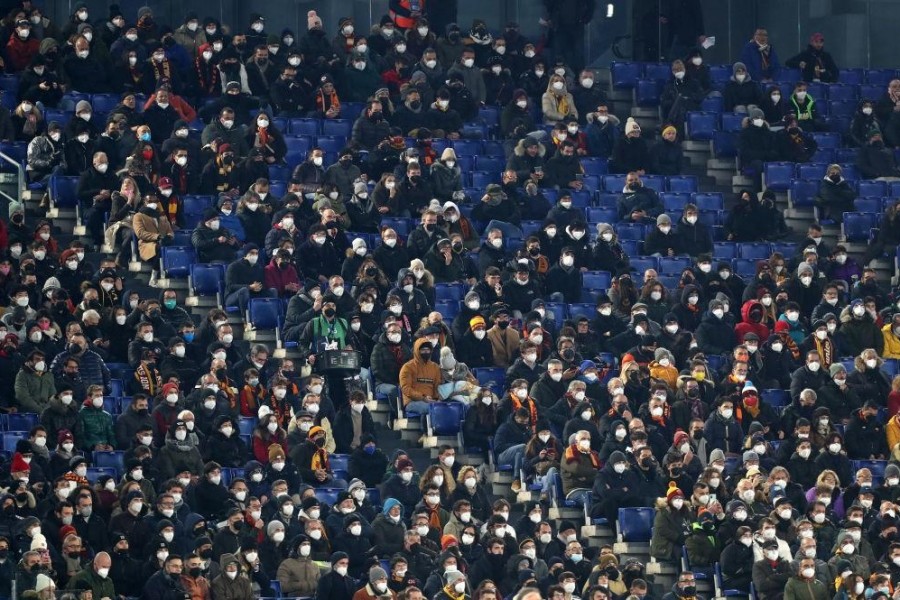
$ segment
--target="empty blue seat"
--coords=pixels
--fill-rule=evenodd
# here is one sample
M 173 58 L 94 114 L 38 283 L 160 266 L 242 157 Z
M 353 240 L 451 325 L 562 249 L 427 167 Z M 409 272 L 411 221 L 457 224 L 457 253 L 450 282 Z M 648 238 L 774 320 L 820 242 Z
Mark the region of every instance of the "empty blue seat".
M 738 247 L 736 243 L 732 242 L 713 242 L 713 257 L 719 259 L 730 260 L 737 257 Z
M 488 387 L 498 395 L 502 395 L 505 384 L 505 369 L 498 367 L 491 367 L 487 368 L 473 368 L 472 371 L 477 380 L 479 385 L 483 387 Z
M 659 270 L 658 258 L 653 256 L 634 256 L 630 258 L 630 263 L 632 271 L 635 271 L 642 274 L 648 269 Z
M 503 158 L 478 155 L 474 157 L 475 167 L 478 171 L 502 171 L 505 166 L 505 162 Z
M 842 231 L 847 241 L 868 241 L 871 229 L 877 226 L 877 215 L 873 213 L 856 213 L 844 212 L 843 216 Z
M 479 109 L 478 115 L 478 119 L 489 126 L 495 126 L 499 125 L 500 112 L 498 108 L 494 106 L 484 106 Z
M 586 176 L 602 176 L 608 174 L 608 160 L 603 158 L 593 157 L 585 157 L 580 160 Z
M 861 469 L 866 468 L 871 471 L 873 478 L 883 480 L 886 467 L 888 463 L 886 460 L 851 460 L 851 469 L 854 474 Z
M 563 303 L 545 302 L 545 309 L 553 315 L 558 327 L 560 326 L 567 315 L 567 305 Z
M 115 468 L 105 467 L 88 467 L 87 470 L 86 477 L 91 484 L 96 483 L 99 478 L 105 476 L 109 476 L 116 479 L 118 476 Z
M 864 75 L 866 83 L 871 84 L 881 85 L 882 87 L 886 87 L 890 81 L 896 77 L 896 71 L 893 69 L 864 69 Z
M 333 136 L 319 135 L 316 139 L 316 145 L 323 150 L 323 152 L 336 154 L 342 151 L 346 147 L 347 141 L 346 136 L 339 136 L 335 135 Z
M 859 148 L 838 148 L 835 152 L 835 161 L 839 163 L 854 163 L 857 161 L 859 153 Z M 836 133 L 841 133 L 847 129 L 843 128 Z
M 483 190 L 489 185 L 494 183 L 499 184 L 501 181 L 501 175 L 499 171 L 485 172 L 477 171 L 471 173 L 472 179 L 472 187 Z
M 602 179 L 603 185 L 603 189 L 609 192 L 621 193 L 625 186 L 626 176 L 617 174 L 604 175 Z
M 718 128 L 718 117 L 717 113 L 692 111 L 687 113 L 687 117 L 685 126 L 686 136 L 692 140 L 712 140 L 713 134 Z
M 734 158 L 738 156 L 738 134 L 733 132 L 721 131 L 714 131 L 712 139 L 712 149 L 714 157 L 720 159 Z
M 622 542 L 649 542 L 652 534 L 652 526 L 655 515 L 655 509 L 646 507 L 637 507 L 635 508 L 620 508 L 618 512 L 618 529 Z
M 679 212 L 683 211 L 686 205 L 691 202 L 692 198 L 691 193 L 676 193 L 667 192 L 660 194 L 665 212 Z
M 871 213 L 881 212 L 883 203 L 881 198 L 856 198 L 854 201 L 854 208 L 856 212 Z
M 756 272 L 756 262 L 763 259 L 739 258 L 735 258 L 732 262 L 733 269 L 735 273 L 742 277 L 753 277 Z M 708 359 L 712 359 L 712 356 L 709 356 Z
M 7 431 L 29 431 L 39 423 L 39 415 L 35 413 L 9 413 L 4 416 L 3 425 L 3 429 Z
M 463 155 L 476 156 L 482 153 L 482 145 L 480 141 L 472 140 L 453 140 L 452 147 L 457 155 Z
M 314 136 L 318 135 L 320 131 L 319 127 L 321 121 L 318 119 L 296 118 L 289 119 L 289 131 L 292 136 Z
M 846 85 L 846 84 L 859 85 L 864 82 L 864 70 L 860 68 L 846 68 L 844 69 L 839 69 L 839 74 L 838 79 L 840 83 Z
M 584 288 L 593 290 L 600 289 L 609 289 L 611 285 L 611 274 L 605 271 L 587 271 L 583 273 L 583 284 Z
M 738 244 L 738 253 L 740 258 L 757 260 L 768 259 L 772 254 L 770 243 L 761 242 L 757 243 L 753 242 L 746 242 Z
M 446 300 L 436 300 L 435 305 L 435 310 L 441 314 L 445 321 L 451 321 L 460 312 L 459 303 L 458 301 Z
M 433 435 L 444 436 L 455 436 L 461 431 L 462 423 L 465 413 L 465 405 L 458 402 L 433 402 L 428 404 L 428 418 Z
M 761 398 L 772 407 L 777 409 L 786 407 L 791 401 L 790 395 L 789 391 L 778 388 L 774 388 L 772 389 L 764 389 L 761 393 Z
M 398 236 L 405 238 L 409 234 L 412 229 L 407 219 L 403 218 L 383 218 L 381 222 L 383 229 L 388 227 L 394 230 Z
M 698 181 L 696 176 L 671 176 L 667 178 L 667 188 L 670 193 L 693 193 L 698 191 Z
M 436 300 L 449 300 L 460 301 L 462 300 L 467 290 L 465 285 L 456 283 L 437 283 L 435 286 L 435 296 Z
M 747 596 L 746 592 L 741 590 L 725 588 L 720 564 L 717 560 L 714 565 L 714 589 L 716 598 L 727 597 L 740 596 L 744 597 Z M 751 595 L 751 600 L 756 600 L 752 597 Z
M 58 207 L 73 208 L 78 205 L 78 199 L 77 190 L 79 177 L 74 177 L 52 176 L 49 183 L 49 191 L 51 199 L 54 205 Z
M 123 395 L 124 387 L 123 380 L 114 378 L 110 379 L 110 383 L 111 395 L 115 397 L 120 397 Z
M 712 192 L 710 193 L 695 193 L 693 196 L 693 201 L 700 210 L 712 210 L 719 211 L 724 210 L 724 198 L 722 193 L 718 192 Z
M 166 277 L 187 277 L 189 274 L 190 265 L 194 263 L 196 259 L 193 248 L 181 246 L 164 246 L 162 249 L 162 270 Z
M 329 459 L 332 469 L 339 470 L 347 471 L 349 468 L 349 460 L 350 456 L 347 454 L 331 454 Z
M 886 86 L 878 84 L 862 84 L 860 87 L 859 100 L 870 100 L 874 102 L 880 99 L 880 97 L 884 94 Z
M 828 115 L 834 117 L 851 117 L 855 114 L 857 105 L 858 103 L 854 101 L 830 101 L 827 103 Z
M 286 145 L 286 150 L 287 154 L 293 154 L 301 160 L 305 159 L 313 145 L 310 137 L 302 136 L 285 136 L 284 140 Z
M 252 298 L 248 304 L 249 322 L 257 329 L 280 329 L 282 321 L 282 316 L 283 304 L 280 299 L 274 298 Z
M 830 84 L 827 88 L 828 99 L 834 101 L 838 101 L 857 102 L 859 91 L 859 87 L 856 85 L 834 84 Z
M 610 66 L 611 78 L 611 84 L 613 88 L 622 89 L 630 89 L 635 87 L 636 83 L 641 77 L 643 73 L 643 67 L 642 63 L 613 61 Z
M 802 180 L 798 179 L 792 181 L 788 190 L 788 197 L 792 206 L 812 206 L 814 203 L 814 198 L 818 192 L 819 180 Z
M 220 264 L 191 264 L 190 271 L 189 287 L 193 294 L 197 296 L 209 296 L 222 294 L 224 290 L 224 266 Z M 223 300 L 220 296 L 220 305 Z
M 786 257 L 790 257 L 796 255 L 799 248 L 799 244 L 795 242 L 772 242 L 771 247 L 773 253 L 777 252 Z
M 653 190 L 659 194 L 665 191 L 666 185 L 665 177 L 658 175 L 644 175 L 641 179 L 642 185 Z
M 743 128 L 743 120 L 748 116 L 743 113 L 723 113 L 721 116 L 721 129 L 724 131 L 740 133 Z
M 794 163 L 782 162 L 769 162 L 764 164 L 763 181 L 764 187 L 782 192 L 787 191 L 794 176 L 795 171 L 795 167 Z
M 124 474 L 125 468 L 124 451 L 95 451 L 92 456 L 93 466 L 104 468 L 112 468 L 116 470 L 118 474 Z
M 607 223 L 611 224 L 616 222 L 618 219 L 618 214 L 617 209 L 606 207 L 587 207 L 587 218 L 589 223 Z
M 635 82 L 634 87 L 634 105 L 641 107 L 654 107 L 659 106 L 662 87 L 660 82 L 652 79 L 640 79 Z
M 724 97 L 720 96 L 707 96 L 701 103 L 701 110 L 707 112 L 712 112 L 720 115 L 724 109 Z
M 842 170 L 842 175 L 847 181 L 854 182 L 858 181 L 861 177 L 855 164 L 845 163 L 839 163 Z
M 621 241 L 624 239 L 631 240 L 643 240 L 645 233 L 645 228 L 643 224 L 629 223 L 619 223 L 614 226 L 617 234 Z
M 887 182 L 875 180 L 860 180 L 858 183 L 858 193 L 860 197 L 883 197 L 888 195 L 888 187 Z
M 692 263 L 691 257 L 659 257 L 659 272 L 668 275 L 680 275 L 683 270 L 690 267 Z
M 574 319 L 583 316 L 591 320 L 596 316 L 596 303 L 574 303 L 569 305 L 570 318 Z
M 110 113 L 118 104 L 120 102 L 121 96 L 117 94 L 94 94 L 91 98 L 91 104 L 94 111 L 102 113 Z
M 338 495 L 344 490 L 341 488 L 316 488 L 314 494 L 316 498 L 320 502 L 325 503 L 331 506 L 337 503 Z
M 338 136 L 346 138 L 349 138 L 352 132 L 353 122 L 347 119 L 326 119 L 321 122 L 321 134 L 327 136 Z

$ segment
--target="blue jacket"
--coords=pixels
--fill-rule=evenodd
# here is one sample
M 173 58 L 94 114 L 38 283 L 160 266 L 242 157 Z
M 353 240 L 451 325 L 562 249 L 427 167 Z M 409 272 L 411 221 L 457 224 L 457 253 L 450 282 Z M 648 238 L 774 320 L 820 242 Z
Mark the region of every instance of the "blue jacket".
M 759 82 L 766 79 L 776 80 L 781 68 L 776 52 L 773 46 L 769 45 L 769 61 L 768 68 L 763 69 L 763 64 L 762 55 L 756 42 L 751 39 L 744 47 L 741 53 L 741 60 L 745 65 L 752 79 Z
M 246 235 L 242 223 L 234 210 L 233 210 L 231 214 L 226 216 L 220 212 L 219 219 L 220 217 L 220 229 L 226 229 L 242 242 L 246 241 Z

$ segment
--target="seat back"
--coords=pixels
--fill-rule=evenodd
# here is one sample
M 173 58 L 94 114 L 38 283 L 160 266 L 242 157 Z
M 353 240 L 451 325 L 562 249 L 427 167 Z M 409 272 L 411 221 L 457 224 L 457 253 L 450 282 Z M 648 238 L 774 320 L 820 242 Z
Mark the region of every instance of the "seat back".
M 460 431 L 465 412 L 465 405 L 458 402 L 434 402 L 429 404 L 429 416 L 433 434 L 435 435 L 446 436 L 456 435 Z
M 248 305 L 249 321 L 256 329 L 280 329 L 282 318 L 282 314 L 283 304 L 280 299 L 274 298 L 252 298 Z
M 194 295 L 201 296 L 219 295 L 222 291 L 224 282 L 224 266 L 219 264 L 203 264 L 199 263 L 190 265 L 190 287 Z
M 472 369 L 473 374 L 476 378 L 480 386 L 484 387 L 488 387 L 498 395 L 502 395 L 505 384 L 505 369 L 498 367 L 490 367 L 488 368 L 476 368 Z
M 162 247 L 162 265 L 165 276 L 170 277 L 187 277 L 189 273 L 190 267 L 196 260 L 192 247 L 176 246 L 169 246 L 167 247 Z
M 58 207 L 74 208 L 78 203 L 77 187 L 79 178 L 75 177 L 51 176 L 49 190 L 53 204 Z
M 618 528 L 623 542 L 648 542 L 651 538 L 652 528 L 655 512 L 653 508 L 645 507 L 636 507 L 632 508 L 620 508 L 618 512 Z

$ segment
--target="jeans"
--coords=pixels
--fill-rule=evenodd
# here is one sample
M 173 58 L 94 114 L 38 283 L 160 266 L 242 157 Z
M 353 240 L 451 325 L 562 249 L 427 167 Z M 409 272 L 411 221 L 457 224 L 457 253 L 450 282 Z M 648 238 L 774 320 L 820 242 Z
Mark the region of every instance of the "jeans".
M 525 444 L 516 444 L 502 451 L 497 457 L 498 465 L 512 464 L 514 469 L 514 479 L 519 479 L 524 457 L 525 449 Z
M 518 227 L 507 222 L 496 220 L 491 220 L 484 229 L 485 235 L 492 229 L 496 229 L 500 230 L 505 238 L 523 238 L 523 231 Z
M 277 298 L 278 296 L 276 289 L 264 288 L 258 292 L 252 292 L 245 286 L 227 296 L 225 300 L 225 306 L 231 306 L 238 305 L 242 317 L 246 316 L 247 307 L 251 298 Z
M 551 490 L 554 484 L 555 477 L 557 476 L 558 470 L 554 467 L 550 467 L 545 475 L 539 477 L 538 479 L 542 486 L 542 495 L 550 496 Z
M 398 386 L 390 384 L 384 383 L 377 383 L 374 388 L 376 396 L 387 396 L 391 402 L 398 396 Z

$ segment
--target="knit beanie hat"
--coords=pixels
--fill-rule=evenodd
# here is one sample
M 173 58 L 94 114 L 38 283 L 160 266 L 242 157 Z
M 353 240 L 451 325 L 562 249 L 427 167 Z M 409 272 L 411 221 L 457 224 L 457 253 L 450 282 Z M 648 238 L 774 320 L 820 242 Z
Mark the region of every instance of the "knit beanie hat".
M 625 134 L 626 136 L 636 130 L 640 131 L 640 126 L 633 117 L 629 117 L 626 122 L 625 129 Z

